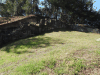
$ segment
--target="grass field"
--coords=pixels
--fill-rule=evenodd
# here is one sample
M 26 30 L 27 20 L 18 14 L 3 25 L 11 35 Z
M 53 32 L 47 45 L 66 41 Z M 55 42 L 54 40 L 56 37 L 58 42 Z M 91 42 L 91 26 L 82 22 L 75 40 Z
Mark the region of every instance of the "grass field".
M 100 38 L 100 34 L 88 33 L 73 31 L 57 31 L 59 32 L 55 32 L 45 33 L 44 35 L 34 36 L 36 37 L 31 37 L 24 39 L 19 40 L 12 43 L 8 45 L 1 48 L 0 51 L 0 75 L 100 75 L 100 41 L 96 41 L 96 39 Z

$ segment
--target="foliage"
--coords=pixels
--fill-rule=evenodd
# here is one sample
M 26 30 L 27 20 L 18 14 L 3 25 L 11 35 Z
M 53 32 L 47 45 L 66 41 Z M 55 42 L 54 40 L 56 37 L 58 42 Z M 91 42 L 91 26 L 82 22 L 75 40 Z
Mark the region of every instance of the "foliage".
M 1 12 L 0 12 L 2 16 L 15 16 L 15 15 L 17 16 L 25 14 L 27 15 L 32 14 L 42 14 L 42 16 L 49 16 L 49 17 L 53 16 L 54 19 L 55 17 L 57 21 L 57 16 L 60 15 L 60 20 L 64 23 L 72 23 L 70 24 L 76 23 L 74 24 L 79 23 L 87 23 L 89 21 L 91 22 L 91 26 L 92 26 L 94 22 L 98 22 L 97 20 L 100 20 L 99 15 L 100 17 L 100 14 L 97 14 L 99 13 L 92 10 L 93 5 L 92 1 L 78 0 L 44 0 L 44 2 L 40 3 L 39 0 L 6 0 L 6 3 L 5 4 L 1 4 Z M 40 10 L 38 6 L 38 4 L 40 4 L 45 5 L 43 6 L 45 7 Z M 96 26 L 100 27 L 99 24 L 99 22 L 97 26 L 97 23 Z
M 37 13 L 39 10 L 38 5 L 37 7 L 38 1 L 39 0 L 6 0 L 6 3 L 1 5 L 2 9 L 1 10 L 1 16 L 3 16 L 4 15 L 5 17 L 8 12 L 10 16 L 17 16 L 25 14 L 27 15 L 28 13 L 28 15 L 33 13 L 33 9 L 35 14 L 35 9 Z M 33 2 L 32 3 L 32 1 L 33 1 Z M 3 11 L 3 9 L 4 9 L 4 10 Z M 6 12 L 6 10 L 7 10 L 7 11 Z M 7 13 L 4 13 L 5 12 Z

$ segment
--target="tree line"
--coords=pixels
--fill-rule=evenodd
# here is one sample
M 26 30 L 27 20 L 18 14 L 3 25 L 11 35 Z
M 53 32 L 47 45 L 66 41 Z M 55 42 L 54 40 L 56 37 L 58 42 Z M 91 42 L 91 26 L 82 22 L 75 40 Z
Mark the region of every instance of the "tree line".
M 23 14 L 30 15 L 28 14 L 33 14 L 34 12 L 38 12 L 39 9 L 37 5 L 39 2 L 39 0 L 6 0 L 6 2 L 5 3 L 1 3 L 1 9 L 0 7 L 1 11 L 0 13 L 2 17 L 3 16 L 22 16 Z
M 43 7 L 45 8 L 39 9 L 38 4 L 40 4 L 39 0 L 6 0 L 6 2 L 5 3 L 1 3 L 0 6 L 1 7 L 0 10 L 1 10 L 0 13 L 2 17 L 15 16 L 22 16 L 23 14 L 27 15 L 34 14 L 39 14 L 43 16 L 47 16 L 49 17 L 53 16 L 53 18 L 56 18 L 56 21 L 58 16 L 60 17 L 59 21 L 60 20 L 65 23 L 75 24 L 78 23 L 86 23 L 88 22 L 91 26 L 95 25 L 94 26 L 100 27 L 99 22 L 100 18 L 100 14 L 97 12 L 93 10 L 93 4 L 92 0 L 89 1 L 85 0 L 45 0 L 42 2 L 40 3 L 45 6 Z

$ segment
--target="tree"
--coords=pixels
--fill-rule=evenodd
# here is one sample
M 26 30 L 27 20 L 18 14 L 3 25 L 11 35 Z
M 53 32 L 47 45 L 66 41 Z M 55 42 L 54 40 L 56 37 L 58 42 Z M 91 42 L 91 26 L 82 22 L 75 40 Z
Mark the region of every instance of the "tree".
M 21 12 L 22 8 L 21 7 L 22 5 L 20 4 L 24 1 L 20 0 L 6 0 L 6 3 L 3 5 L 7 6 L 7 10 L 8 10 L 10 15 L 12 16 L 16 15 L 20 15 L 18 14 L 22 15 Z M 19 7 L 20 7 L 20 8 L 19 9 Z
M 83 21 L 84 21 L 86 19 L 90 20 L 92 17 L 93 21 L 95 16 L 92 15 L 95 15 L 95 13 L 93 14 L 91 11 L 92 11 L 92 7 L 93 5 L 92 1 L 88 1 L 88 2 L 85 0 L 49 0 L 49 2 L 52 2 L 50 3 L 57 7 L 61 7 L 63 10 L 68 11 L 66 14 L 67 16 L 68 12 L 72 13 L 74 14 L 68 14 L 71 15 L 71 19 L 70 17 L 71 20 L 69 21 L 74 21 L 70 23 L 72 23 L 75 22 L 76 18 L 80 18 L 82 22 Z M 90 10 L 89 9 L 90 7 Z M 74 15 L 74 16 L 73 17 L 73 15 Z M 76 16 L 75 17 L 75 15 L 76 15 Z M 85 22 L 83 22 L 83 23 L 84 23 Z
M 31 9 L 32 6 L 29 0 L 26 0 L 25 4 L 22 6 L 22 8 L 25 12 L 27 16 L 28 15 L 31 13 L 32 7 Z

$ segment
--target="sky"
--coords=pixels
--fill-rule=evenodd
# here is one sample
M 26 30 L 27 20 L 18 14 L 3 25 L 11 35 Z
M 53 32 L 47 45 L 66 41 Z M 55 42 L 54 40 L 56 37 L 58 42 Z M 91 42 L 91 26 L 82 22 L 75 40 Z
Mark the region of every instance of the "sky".
M 92 2 L 95 2 L 93 5 L 94 10 L 98 11 L 100 8 L 100 0 L 95 0 Z
M 43 8 L 45 6 L 39 5 L 39 7 Z M 40 0 L 40 2 L 44 1 L 45 0 Z
M 93 0 L 94 4 L 93 3 L 93 8 L 96 12 L 97 11 L 100 9 L 100 0 Z M 43 8 L 45 6 L 39 5 L 39 7 Z M 2 0 L 2 2 L 5 2 L 7 0 Z M 40 2 L 43 1 L 45 0 L 40 0 Z

